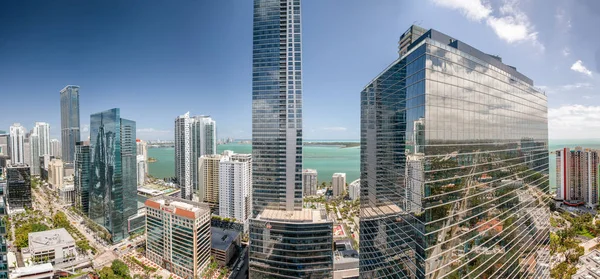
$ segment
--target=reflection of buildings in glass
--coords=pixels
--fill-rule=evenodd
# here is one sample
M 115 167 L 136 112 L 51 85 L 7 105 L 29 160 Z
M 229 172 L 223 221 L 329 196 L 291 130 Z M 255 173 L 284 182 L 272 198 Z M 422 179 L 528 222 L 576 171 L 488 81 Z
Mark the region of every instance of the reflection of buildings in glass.
M 90 162 L 91 166 L 90 189 L 90 200 L 89 217 L 97 223 L 103 226 L 111 233 L 113 242 L 118 242 L 126 238 L 128 230 L 127 225 L 127 219 L 137 213 L 137 183 L 135 122 L 130 120 L 120 118 L 120 110 L 117 108 L 90 115 L 90 147 L 91 153 Z
M 418 38 L 411 38 L 403 54 L 362 90 L 361 97 L 361 186 L 360 264 L 361 274 L 374 278 L 398 277 L 403 278 L 439 278 L 448 276 L 458 278 L 506 278 L 532 276 L 535 269 L 514 268 L 520 264 L 519 259 L 534 255 L 535 251 L 546 246 L 549 228 L 542 226 L 520 226 L 533 218 L 524 209 L 534 212 L 547 210 L 547 199 L 544 193 L 548 193 L 547 112 L 546 96 L 533 88 L 533 82 L 514 68 L 503 63 L 499 57 L 486 54 L 460 41 L 432 29 L 425 32 Z M 382 216 L 391 204 L 405 211 L 401 218 L 404 225 L 392 225 L 392 220 L 382 218 L 373 223 L 374 216 Z M 536 198 L 524 200 L 517 199 L 517 190 L 527 190 Z M 488 253 L 493 250 L 501 252 L 489 261 Z M 548 278 L 547 272 L 535 277 Z M 496 236 L 487 238 L 493 230 Z M 396 240 L 389 236 L 403 236 Z
M 578 205 L 585 204 L 590 207 L 595 207 L 598 203 L 598 178 L 599 156 L 597 151 L 588 149 L 584 149 L 580 147 L 576 147 L 574 151 L 568 148 L 564 148 L 556 151 L 556 174 L 557 184 L 556 195 L 557 199 L 563 200 L 566 205 Z
M 74 177 L 75 193 L 75 206 L 82 212 L 87 215 L 89 214 L 89 204 L 90 182 L 90 174 L 91 176 L 90 167 L 90 159 L 91 153 L 89 142 L 77 142 L 75 148 Z

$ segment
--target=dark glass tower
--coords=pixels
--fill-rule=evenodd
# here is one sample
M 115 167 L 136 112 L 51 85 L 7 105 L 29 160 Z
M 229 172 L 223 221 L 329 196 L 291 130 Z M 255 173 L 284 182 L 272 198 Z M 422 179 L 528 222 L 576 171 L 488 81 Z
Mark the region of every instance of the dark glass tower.
M 6 174 L 7 183 L 6 190 L 7 193 L 6 200 L 11 210 L 17 209 L 30 208 L 32 207 L 31 182 L 30 167 L 26 165 L 17 165 L 13 166 L 8 166 L 6 169 L 7 173 Z
M 77 142 L 75 152 L 74 174 L 75 176 L 74 183 L 76 194 L 76 200 L 75 204 L 77 208 L 81 210 L 85 215 L 89 215 L 89 196 L 90 174 L 91 176 L 90 167 L 91 167 L 90 160 L 90 146 L 84 142 Z
M 113 242 L 119 242 L 128 236 L 127 219 L 137 213 L 137 191 L 136 158 L 137 153 L 136 144 L 136 126 L 134 121 L 120 118 L 120 110 L 117 108 L 90 115 L 90 149 L 91 153 L 90 162 L 91 166 L 89 206 L 89 217 L 97 223 L 103 226 L 111 233 Z
M 361 168 L 360 275 L 366 278 L 549 278 L 548 269 L 536 268 L 521 263 L 548 263 L 547 253 L 539 252 L 547 249 L 549 228 L 548 220 L 548 124 L 546 95 L 534 89 L 532 80 L 502 62 L 499 57 L 486 54 L 460 41 L 434 30 L 430 30 L 402 45 L 401 56 L 365 87 L 361 94 Z M 523 138 L 532 143 L 523 147 Z
M 331 278 L 333 270 L 333 249 L 332 222 L 322 210 L 302 209 L 302 105 L 301 6 L 299 0 L 254 0 L 253 42 L 252 137 L 253 213 L 250 222 L 250 241 L 249 262 L 250 278 Z
M 80 141 L 80 128 L 79 93 L 79 86 L 72 85 L 68 85 L 60 91 L 61 113 L 61 131 L 62 153 L 62 161 L 68 164 L 73 163 L 75 151 L 75 143 Z

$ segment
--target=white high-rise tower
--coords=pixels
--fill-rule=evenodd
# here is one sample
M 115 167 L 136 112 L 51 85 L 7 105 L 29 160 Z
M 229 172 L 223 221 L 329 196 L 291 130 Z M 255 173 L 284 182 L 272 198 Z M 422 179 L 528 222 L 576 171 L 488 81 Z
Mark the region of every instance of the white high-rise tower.
M 9 143 L 10 155 L 12 164 L 25 164 L 24 145 L 24 140 L 26 136 L 26 131 L 24 127 L 19 123 L 15 123 L 10 127 L 9 136 Z

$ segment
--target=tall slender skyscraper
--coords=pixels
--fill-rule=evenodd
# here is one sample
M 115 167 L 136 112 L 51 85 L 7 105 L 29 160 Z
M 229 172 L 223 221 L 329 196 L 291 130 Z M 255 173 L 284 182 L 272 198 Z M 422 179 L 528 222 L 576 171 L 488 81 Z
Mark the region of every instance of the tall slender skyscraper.
M 216 154 L 216 124 L 214 120 L 208 116 L 191 116 L 189 112 L 176 118 L 175 123 L 174 135 L 175 143 L 175 174 L 182 191 L 182 198 L 191 200 L 193 195 L 197 195 L 199 190 L 198 185 L 198 159 L 202 156 Z
M 89 215 L 89 206 L 90 184 L 90 174 L 91 176 L 90 167 L 91 167 L 90 160 L 91 151 L 90 150 L 89 142 L 76 142 L 76 148 L 74 166 L 74 177 L 75 199 L 75 206 L 82 211 L 85 215 Z
M 51 154 L 51 149 L 50 130 L 50 126 L 48 123 L 42 122 L 36 122 L 34 127 L 33 129 L 33 133 L 37 134 L 39 141 L 38 146 L 39 144 L 39 149 L 38 156 L 49 155 Z
M 134 121 L 120 118 L 120 111 L 118 108 L 90 115 L 90 148 L 91 154 L 90 161 L 91 165 L 89 217 L 97 223 L 103 226 L 111 233 L 113 242 L 118 242 L 127 237 L 128 232 L 127 219 L 137 213 L 137 209 L 136 142 L 136 125 Z
M 250 278 L 327 278 L 332 276 L 333 263 L 332 240 L 332 223 L 322 211 L 302 208 L 302 107 L 301 6 L 299 0 L 254 0 L 253 42 L 252 136 L 253 208 L 253 216 L 250 220 Z
M 548 247 L 549 223 L 538 221 L 549 218 L 547 97 L 533 87 L 533 81 L 506 64 L 498 57 L 484 53 L 454 38 L 434 30 L 411 27 L 401 38 L 400 57 L 367 85 L 361 93 L 360 266 L 361 278 L 549 278 L 548 269 L 538 269 L 530 263 L 548 264 L 547 253 L 537 253 Z
M 10 126 L 9 135 L 9 145 L 8 143 L 10 158 L 11 156 L 11 161 L 13 165 L 21 164 L 25 164 L 24 143 L 26 136 L 26 132 L 25 128 L 18 123 L 14 123 L 14 124 Z
M 60 143 L 58 139 L 51 139 L 50 142 L 50 155 L 55 157 L 56 158 L 60 158 L 61 156 L 61 147 Z
M 74 162 L 75 144 L 80 141 L 80 121 L 79 98 L 79 86 L 73 85 L 68 85 L 60 91 L 61 111 L 61 131 L 62 153 L 62 161 L 69 164 Z

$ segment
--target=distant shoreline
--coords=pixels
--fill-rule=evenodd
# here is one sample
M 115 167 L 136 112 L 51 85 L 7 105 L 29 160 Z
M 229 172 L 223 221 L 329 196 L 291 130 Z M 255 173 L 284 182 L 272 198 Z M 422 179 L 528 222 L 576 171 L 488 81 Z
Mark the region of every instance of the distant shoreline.
M 348 148 L 360 146 L 360 142 L 329 142 L 311 141 L 307 141 L 302 144 L 305 146 L 338 146 L 342 148 Z

